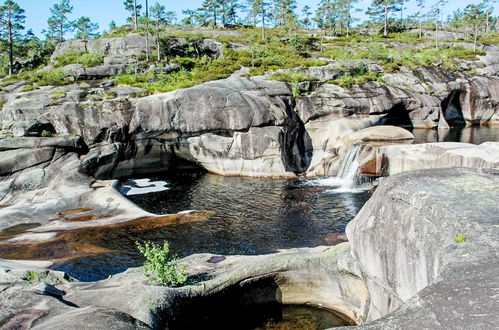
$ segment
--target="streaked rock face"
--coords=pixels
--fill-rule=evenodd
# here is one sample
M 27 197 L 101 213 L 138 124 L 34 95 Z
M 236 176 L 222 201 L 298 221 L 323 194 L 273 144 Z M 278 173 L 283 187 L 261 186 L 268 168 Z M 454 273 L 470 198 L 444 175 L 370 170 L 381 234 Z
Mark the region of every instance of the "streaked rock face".
M 379 329 L 389 327 L 399 329 L 411 327 L 431 329 L 489 327 L 498 321 L 499 315 L 494 312 L 499 306 L 499 300 L 485 292 L 493 292 L 498 284 L 497 272 L 499 245 L 499 216 L 499 206 L 495 202 L 499 197 L 499 179 L 497 170 L 479 170 L 459 168 L 444 168 L 401 173 L 384 179 L 372 197 L 347 227 L 347 235 L 352 248 L 352 253 L 360 269 L 358 274 L 366 281 L 371 298 L 367 321 L 372 321 L 396 311 L 387 317 L 372 324 L 368 328 Z
M 492 125 L 497 122 L 499 111 L 499 79 L 495 77 L 468 77 L 434 68 L 422 68 L 412 71 L 407 70 L 385 76 L 390 85 L 382 85 L 375 82 L 344 88 L 323 82 L 303 83 L 298 87 L 304 92 L 300 97 L 293 95 L 291 84 L 269 80 L 264 77 L 245 78 L 237 76 L 167 93 L 137 98 L 144 90 L 110 85 L 49 87 L 22 93 L 12 86 L 14 92 L 1 96 L 7 101 L 0 113 L 1 135 L 25 136 L 33 133 L 33 127 L 50 126 L 57 134 L 82 136 L 91 151 L 82 158 L 81 171 L 99 178 L 108 178 L 167 170 L 180 161 L 189 161 L 212 172 L 225 175 L 262 176 L 280 176 L 289 177 L 304 173 L 308 176 L 335 175 L 348 146 L 346 140 L 356 140 L 354 132 L 371 126 L 392 125 L 410 128 L 431 128 L 462 124 Z M 310 74 L 320 78 L 330 78 L 339 74 L 339 65 L 309 69 Z M 390 138 L 393 132 L 387 130 L 381 139 Z
M 488 168 L 499 168 L 499 142 L 485 142 L 480 145 L 476 145 L 464 143 L 444 142 L 430 143 L 410 145 L 396 145 L 364 148 L 359 158 L 361 159 L 361 174 L 368 176 L 389 176 L 404 172 L 425 169 L 451 167 Z

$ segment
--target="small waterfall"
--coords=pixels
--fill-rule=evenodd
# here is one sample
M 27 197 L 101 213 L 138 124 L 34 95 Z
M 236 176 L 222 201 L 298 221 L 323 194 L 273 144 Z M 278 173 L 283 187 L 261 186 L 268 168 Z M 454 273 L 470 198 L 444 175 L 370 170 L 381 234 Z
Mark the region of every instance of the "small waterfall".
M 338 174 L 338 178 L 341 179 L 341 184 L 339 188 L 341 190 L 350 190 L 358 187 L 363 181 L 360 175 L 360 164 L 357 159 L 361 149 L 361 145 L 353 145 L 348 151 L 342 163 L 340 170 Z

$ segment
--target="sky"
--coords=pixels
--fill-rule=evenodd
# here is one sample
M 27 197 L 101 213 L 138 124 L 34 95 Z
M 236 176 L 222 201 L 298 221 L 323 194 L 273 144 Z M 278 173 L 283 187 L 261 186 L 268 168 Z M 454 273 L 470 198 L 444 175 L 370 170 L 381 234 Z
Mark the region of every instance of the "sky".
M 69 0 L 74 8 L 73 12 L 70 16 L 70 19 L 74 20 L 82 16 L 88 16 L 93 22 L 97 22 L 100 27 L 100 31 L 108 29 L 109 23 L 113 20 L 119 25 L 123 25 L 128 15 L 123 6 L 123 0 Z M 60 0 L 15 0 L 26 12 L 26 29 L 32 29 L 35 34 L 40 37 L 42 36 L 41 31 L 47 28 L 47 20 L 50 15 L 50 8 Z M 149 0 L 150 6 L 156 2 L 166 6 L 167 10 L 176 11 L 178 16 L 181 17 L 181 11 L 187 9 L 195 9 L 201 6 L 202 0 L 177 0 L 173 1 L 165 0 Z M 477 3 L 481 1 L 477 0 L 450 0 L 444 9 L 445 15 L 450 14 L 458 8 L 462 8 L 471 3 Z M 299 12 L 304 5 L 310 5 L 314 10 L 319 0 L 297 0 Z M 408 15 L 417 11 L 416 0 L 409 0 L 407 11 Z M 364 12 L 370 4 L 372 0 L 360 0 L 357 6 Z M 496 3 L 495 15 L 499 15 L 499 5 Z M 361 19 L 366 18 L 361 14 L 356 14 Z M 145 4 L 145 0 L 138 0 L 139 3 Z M 431 4 L 437 0 L 426 0 Z

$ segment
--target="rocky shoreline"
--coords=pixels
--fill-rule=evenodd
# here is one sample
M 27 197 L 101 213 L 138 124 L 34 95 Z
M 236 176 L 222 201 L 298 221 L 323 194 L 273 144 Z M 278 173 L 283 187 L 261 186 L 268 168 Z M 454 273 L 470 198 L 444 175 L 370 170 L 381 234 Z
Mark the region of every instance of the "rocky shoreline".
M 489 294 L 497 287 L 498 218 L 499 210 L 495 203 L 488 203 L 499 198 L 499 178 L 497 170 L 479 170 L 454 168 L 423 170 L 398 174 L 384 179 L 373 196 L 346 229 L 349 242 L 330 247 L 295 249 L 265 256 L 226 256 L 213 263 L 210 254 L 193 255 L 182 260 L 188 267 L 188 273 L 196 282 L 180 288 L 167 288 L 151 284 L 139 269 L 132 269 L 99 282 L 83 283 L 71 281 L 60 273 L 3 261 L 1 274 L 2 292 L 1 296 L 3 325 L 13 325 L 60 329 L 82 323 L 97 328 L 119 327 L 125 329 L 174 327 L 184 323 L 182 307 L 197 302 L 207 306 L 214 302 L 239 303 L 243 309 L 248 304 L 274 301 L 284 304 L 308 304 L 334 310 L 369 329 L 394 328 L 491 328 L 499 321 L 496 311 L 499 301 Z M 37 278 L 26 279 L 35 268 Z M 458 243 L 456 237 L 462 234 L 466 239 Z
M 132 42 L 125 37 L 107 46 L 97 43 L 88 49 L 106 56 L 110 68 L 99 68 L 91 80 L 62 87 L 45 87 L 31 91 L 22 91 L 30 82 L 14 82 L 0 92 L 0 212 L 1 248 L 6 258 L 21 250 L 26 261 L 0 260 L 0 328 L 64 329 L 84 324 L 89 328 L 139 329 L 183 326 L 186 305 L 241 304 L 241 308 L 255 303 L 308 304 L 335 311 L 346 319 L 365 328 L 491 328 L 499 323 L 497 295 L 489 294 L 497 289 L 499 209 L 495 202 L 499 197 L 499 142 L 489 142 L 476 146 L 460 143 L 403 144 L 414 137 L 405 128 L 445 128 L 456 125 L 499 125 L 498 47 L 486 45 L 488 54 L 475 62 L 461 63 L 483 75 L 449 72 L 437 67 L 402 70 L 382 76 L 385 83 L 371 82 L 346 88 L 329 83 L 345 72 L 349 66 L 363 65 L 377 71 L 370 63 L 346 62 L 302 70 L 317 80 L 293 84 L 269 80 L 269 76 L 245 77 L 235 74 L 229 78 L 163 94 L 144 96 L 141 88 L 117 86 L 105 78 L 143 47 L 138 38 L 125 54 L 121 43 Z M 270 255 L 221 257 L 211 263 L 213 255 L 194 255 L 183 259 L 192 280 L 189 285 L 174 289 L 151 284 L 137 268 L 91 284 L 74 281 L 64 274 L 46 269 L 51 262 L 98 252 L 91 242 L 78 252 L 70 246 L 80 230 L 91 228 L 103 232 L 110 226 L 162 226 L 172 223 L 206 220 L 211 214 L 202 211 L 184 212 L 174 215 L 154 215 L 139 208 L 118 192 L 115 178 L 187 167 L 202 168 L 216 174 L 258 177 L 310 177 L 335 175 L 351 145 L 364 145 L 359 155 L 361 175 L 385 177 L 370 200 L 347 228 L 348 242 L 331 247 L 295 249 Z M 41 259 L 37 253 L 46 244 L 64 247 Z M 218 45 L 207 42 L 206 47 L 219 52 Z

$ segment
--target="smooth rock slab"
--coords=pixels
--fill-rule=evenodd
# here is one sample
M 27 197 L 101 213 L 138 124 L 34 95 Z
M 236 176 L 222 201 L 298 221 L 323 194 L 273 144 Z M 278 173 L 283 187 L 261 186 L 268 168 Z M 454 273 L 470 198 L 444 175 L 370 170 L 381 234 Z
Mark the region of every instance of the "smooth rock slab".
M 384 179 L 372 197 L 356 217 L 347 227 L 347 235 L 352 246 L 354 261 L 360 268 L 360 273 L 369 287 L 370 303 L 367 322 L 387 316 L 367 328 L 414 329 L 487 329 L 499 323 L 499 297 L 496 292 L 499 285 L 498 272 L 499 256 L 499 171 L 456 168 L 447 168 L 407 172 Z M 458 242 L 461 235 L 465 242 Z

